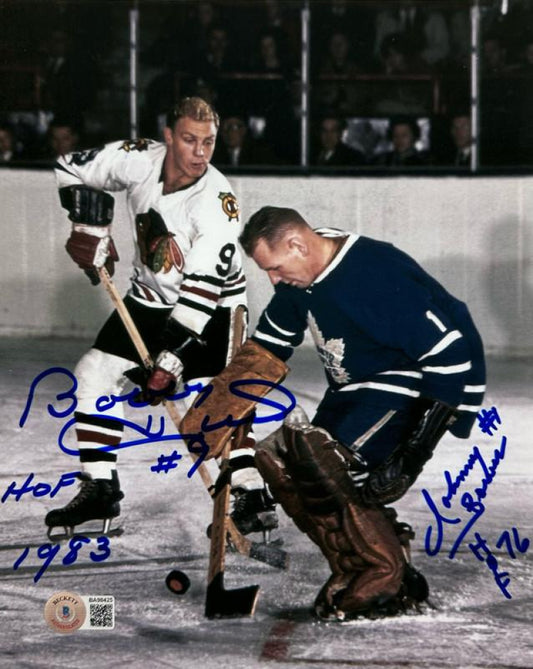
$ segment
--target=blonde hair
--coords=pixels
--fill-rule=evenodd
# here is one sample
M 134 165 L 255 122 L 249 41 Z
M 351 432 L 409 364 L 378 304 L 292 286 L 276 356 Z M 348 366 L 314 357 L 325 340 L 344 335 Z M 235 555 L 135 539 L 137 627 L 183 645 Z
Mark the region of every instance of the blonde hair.
M 219 116 L 212 106 L 203 99 L 199 97 L 184 97 L 167 113 L 166 124 L 169 128 L 173 129 L 176 122 L 181 118 L 189 118 L 196 121 L 209 122 L 213 122 L 218 129 L 220 122 Z

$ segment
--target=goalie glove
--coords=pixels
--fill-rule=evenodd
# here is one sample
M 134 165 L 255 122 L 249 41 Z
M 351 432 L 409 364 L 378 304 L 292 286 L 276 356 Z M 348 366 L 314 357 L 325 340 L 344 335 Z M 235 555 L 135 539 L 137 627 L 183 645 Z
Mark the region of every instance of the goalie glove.
M 110 233 L 110 226 L 97 226 L 81 224 L 74 224 L 70 237 L 65 246 L 67 252 L 74 261 L 87 275 L 93 285 L 100 284 L 98 269 L 105 266 L 111 277 L 114 273 L 114 263 L 120 259 Z
M 432 457 L 435 447 L 446 431 L 457 418 L 457 410 L 435 399 L 426 411 L 410 436 L 394 450 L 386 460 L 370 473 L 360 490 L 361 499 L 367 504 L 389 504 L 401 498 L 413 484 L 421 473 L 426 462 Z

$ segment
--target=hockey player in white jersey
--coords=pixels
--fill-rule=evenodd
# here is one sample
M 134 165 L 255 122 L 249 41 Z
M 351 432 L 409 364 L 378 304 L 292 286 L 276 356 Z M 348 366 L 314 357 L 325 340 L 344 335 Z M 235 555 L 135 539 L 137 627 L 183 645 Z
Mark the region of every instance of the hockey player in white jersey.
M 101 148 L 67 154 L 58 160 L 55 171 L 62 205 L 68 212 L 73 227 L 66 245 L 67 252 L 94 284 L 99 283 L 98 268 L 105 266 L 112 276 L 118 256 L 111 234 L 114 199 L 110 192 L 125 190 L 135 250 L 130 288 L 124 302 L 156 363 L 153 371 L 143 380 L 143 397 L 158 402 L 181 382 L 209 382 L 228 362 L 231 310 L 246 303 L 246 283 L 237 241 L 240 231 L 239 208 L 228 181 L 211 163 L 220 118 L 202 98 L 184 98 L 168 113 L 163 142 L 142 139 L 110 143 Z M 92 348 L 81 358 L 75 370 L 77 389 L 76 431 L 82 471 L 80 491 L 67 506 L 49 511 L 45 520 L 50 537 L 54 527 L 64 527 L 68 534 L 85 521 L 103 519 L 104 531 L 108 531 L 111 519 L 119 515 L 123 494 L 118 483 L 116 450 L 122 438 L 123 403 L 118 402 L 108 411 L 98 411 L 96 403 L 101 396 L 121 395 L 129 379 L 124 375 L 141 362 L 116 310 L 100 330 Z M 278 525 L 274 505 L 254 464 L 253 440 L 249 438 L 232 453 L 232 484 L 236 499 L 232 518 L 241 532 L 266 531 Z

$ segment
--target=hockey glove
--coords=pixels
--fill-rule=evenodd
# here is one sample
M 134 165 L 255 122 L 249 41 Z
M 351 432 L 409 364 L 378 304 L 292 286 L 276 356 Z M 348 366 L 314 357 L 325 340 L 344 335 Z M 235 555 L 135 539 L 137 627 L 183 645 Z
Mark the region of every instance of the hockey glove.
M 435 447 L 448 428 L 456 421 L 457 411 L 452 407 L 435 400 L 426 411 L 408 439 L 397 447 L 385 461 L 369 474 L 360 491 L 361 497 L 366 504 L 388 504 L 400 499 L 413 484 L 421 473 L 426 462 L 432 457 Z
M 141 403 L 148 403 L 155 406 L 161 403 L 164 399 L 173 394 L 180 380 L 184 365 L 182 359 L 191 344 L 198 340 L 177 321 L 173 318 L 169 317 L 160 338 L 158 349 L 160 351 L 156 358 L 154 367 L 149 370 L 139 367 L 126 371 L 126 376 L 141 388 L 141 392 L 135 397 L 135 401 Z
M 114 264 L 119 258 L 113 240 L 109 234 L 110 226 L 98 226 L 79 224 L 74 224 L 71 235 L 66 244 L 67 252 L 80 268 L 84 270 L 93 285 L 100 284 L 98 269 L 105 266 L 111 277 L 114 273 Z
M 183 367 L 181 360 L 171 352 L 165 350 L 160 353 L 153 368 L 147 369 L 139 366 L 126 371 L 124 375 L 140 388 L 139 393 L 134 396 L 133 401 L 139 404 L 149 404 L 155 407 L 174 393 L 180 378 Z

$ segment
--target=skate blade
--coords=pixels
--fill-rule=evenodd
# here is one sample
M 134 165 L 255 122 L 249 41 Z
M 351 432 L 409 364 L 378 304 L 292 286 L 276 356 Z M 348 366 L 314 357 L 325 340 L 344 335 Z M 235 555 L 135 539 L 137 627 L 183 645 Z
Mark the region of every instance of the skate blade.
M 262 544 L 271 546 L 275 547 L 279 547 L 283 545 L 284 541 L 282 537 L 278 537 L 274 539 L 272 539 L 270 530 L 262 530 L 263 538 Z
M 53 533 L 54 529 L 57 529 L 57 526 L 52 527 L 48 527 L 47 536 L 51 543 L 57 543 L 69 540 L 78 536 L 83 536 L 88 538 L 109 537 L 115 537 L 120 536 L 124 533 L 124 529 L 121 527 L 110 528 L 110 520 L 105 520 L 101 530 L 89 529 L 82 529 L 80 525 L 78 528 L 68 527 L 64 527 L 62 533 Z
M 265 533 L 263 533 L 263 541 L 252 542 L 258 546 L 266 546 L 274 548 L 279 548 L 283 546 L 284 542 L 283 538 L 279 537 L 273 540 L 271 540 L 269 535 L 268 540 L 265 540 Z M 227 547 L 233 552 L 238 552 L 237 548 L 235 547 L 230 538 L 229 533 L 227 536 Z M 247 538 L 251 538 L 248 533 Z

